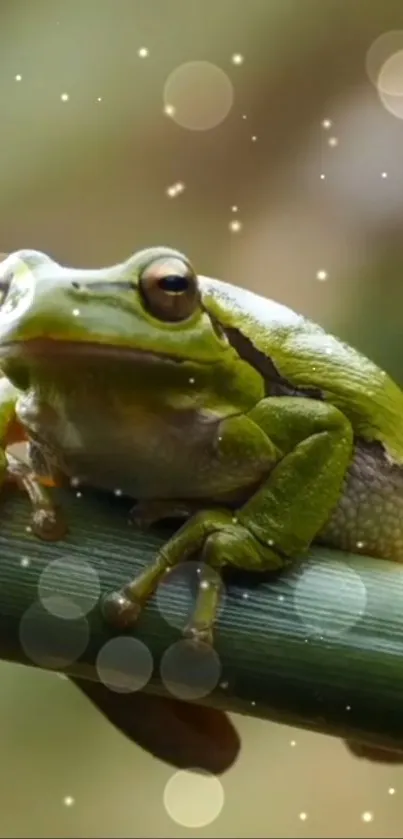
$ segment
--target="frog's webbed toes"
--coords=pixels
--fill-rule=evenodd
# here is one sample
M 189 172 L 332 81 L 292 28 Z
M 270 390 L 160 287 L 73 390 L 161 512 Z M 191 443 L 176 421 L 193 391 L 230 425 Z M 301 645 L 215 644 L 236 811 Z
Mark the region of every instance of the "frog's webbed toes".
M 205 625 L 198 624 L 196 625 L 192 622 L 187 625 L 183 631 L 183 636 L 185 640 L 187 640 L 194 645 L 198 647 L 209 646 L 213 646 L 214 640 L 213 627 L 214 613 L 212 613 L 210 621 L 206 621 Z
M 46 541 L 57 541 L 61 539 L 66 535 L 68 528 L 64 517 L 60 509 L 56 507 L 46 507 L 45 506 L 34 509 L 31 519 L 31 525 L 33 533 L 38 537 Z
M 107 623 L 112 626 L 123 631 L 132 627 L 137 621 L 142 609 L 142 604 L 132 596 L 128 596 L 123 589 L 109 593 L 103 598 L 101 606 L 103 616 Z

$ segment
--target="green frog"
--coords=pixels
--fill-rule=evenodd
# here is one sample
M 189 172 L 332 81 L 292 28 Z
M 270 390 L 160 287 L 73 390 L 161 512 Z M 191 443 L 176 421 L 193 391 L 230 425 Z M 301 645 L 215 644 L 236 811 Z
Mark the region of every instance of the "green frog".
M 0 481 L 14 480 L 25 489 L 32 503 L 32 528 L 40 539 L 61 539 L 67 526 L 47 487 L 68 481 L 132 497 L 135 522 L 144 527 L 171 516 L 185 520 L 146 569 L 102 600 L 104 618 L 118 629 L 131 628 L 165 573 L 190 557 L 199 556 L 201 573 L 194 611 L 184 634 L 195 641 L 213 644 L 213 628 L 220 597 L 220 574 L 225 565 L 260 573 L 282 569 L 314 543 L 403 562 L 403 393 L 390 377 L 364 356 L 291 309 L 234 285 L 199 275 L 185 254 L 167 247 L 153 247 L 139 251 L 118 265 L 89 271 L 64 267 L 39 251 L 22 250 L 6 256 L 0 267 Z M 28 441 L 29 459 L 23 464 L 8 448 L 19 438 Z

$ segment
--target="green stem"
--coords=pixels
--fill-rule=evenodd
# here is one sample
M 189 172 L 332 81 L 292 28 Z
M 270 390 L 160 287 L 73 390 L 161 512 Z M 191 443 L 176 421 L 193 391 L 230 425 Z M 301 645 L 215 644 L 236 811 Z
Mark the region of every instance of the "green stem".
M 216 630 L 215 650 L 222 669 L 217 686 L 196 697 L 201 704 L 299 726 L 384 747 L 403 748 L 403 572 L 399 565 L 366 557 L 352 557 L 319 547 L 289 572 L 266 578 L 234 575 L 228 582 Z M 56 493 L 71 527 L 67 539 L 59 543 L 43 543 L 28 531 L 30 507 L 24 495 L 12 491 L 3 499 L 0 541 L 0 659 L 58 670 L 79 679 L 100 680 L 96 657 L 113 634 L 103 622 L 95 596 L 98 578 L 102 594 L 117 588 L 146 565 L 168 533 L 160 529 L 146 536 L 127 524 L 129 505 L 126 500 L 85 491 Z M 172 695 L 159 676 L 161 657 L 180 637 L 188 617 L 189 594 L 187 586 L 179 581 L 167 584 L 163 597 L 154 596 L 145 610 L 135 632 L 129 633 L 149 647 L 155 671 L 143 690 L 160 695 Z M 86 616 L 74 621 L 52 616 L 38 601 L 38 592 L 52 597 L 52 612 L 75 601 L 95 606 Z M 115 659 L 113 679 L 135 666 L 130 657 Z M 186 683 L 193 667 L 180 674 L 181 696 L 196 696 Z

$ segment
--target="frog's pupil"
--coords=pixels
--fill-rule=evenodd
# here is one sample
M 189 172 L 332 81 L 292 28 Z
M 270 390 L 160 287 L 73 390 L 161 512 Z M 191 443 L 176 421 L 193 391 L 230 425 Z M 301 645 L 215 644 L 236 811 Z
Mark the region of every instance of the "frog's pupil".
M 170 275 L 160 279 L 158 285 L 159 283 L 160 288 L 167 292 L 174 293 L 178 293 L 186 291 L 188 287 L 188 280 L 185 276 Z

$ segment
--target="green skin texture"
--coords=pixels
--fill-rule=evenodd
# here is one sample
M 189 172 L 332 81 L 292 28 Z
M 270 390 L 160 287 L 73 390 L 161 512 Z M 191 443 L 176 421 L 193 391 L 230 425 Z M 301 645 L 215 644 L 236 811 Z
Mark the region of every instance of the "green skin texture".
M 40 455 L 48 474 L 127 494 L 137 501 L 134 518 L 143 527 L 161 518 L 180 515 L 188 517 L 145 571 L 103 600 L 105 618 L 120 628 L 133 626 L 141 609 L 167 570 L 195 554 L 202 558 L 199 593 L 186 636 L 211 643 L 221 583 L 220 570 L 227 565 L 258 572 L 280 569 L 315 543 L 403 562 L 403 393 L 386 374 L 365 357 L 288 308 L 226 283 L 198 276 L 200 304 L 186 320 L 170 323 L 150 313 L 138 286 L 143 271 L 159 258 L 189 260 L 170 248 L 153 248 L 136 253 L 122 264 L 98 270 L 80 270 L 63 267 L 36 250 L 12 253 L 0 266 L 0 281 L 12 275 L 11 286 L 0 307 L 0 426 L 2 480 L 19 476 L 33 503 L 35 530 L 41 538 L 60 538 L 57 515 L 44 488 L 35 479 L 36 468 L 25 470 L 7 454 L 8 433 L 16 419 L 33 443 L 32 454 Z

